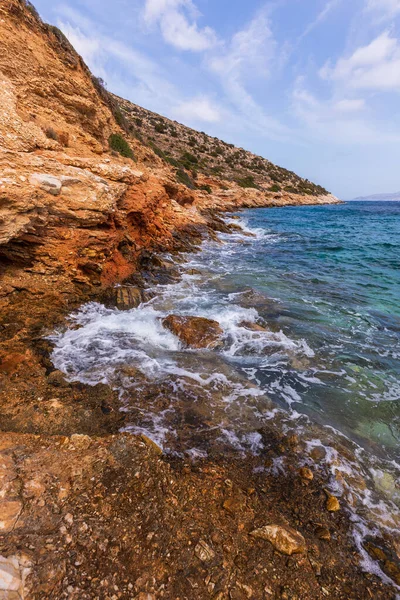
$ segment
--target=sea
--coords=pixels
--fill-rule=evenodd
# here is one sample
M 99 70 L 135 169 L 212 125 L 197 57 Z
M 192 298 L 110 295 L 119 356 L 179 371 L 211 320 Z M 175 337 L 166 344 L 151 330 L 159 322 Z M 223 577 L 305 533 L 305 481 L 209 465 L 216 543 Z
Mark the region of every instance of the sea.
M 384 534 L 399 537 L 400 522 L 400 202 L 351 202 L 339 205 L 255 209 L 226 216 L 226 222 L 241 226 L 229 234 L 219 234 L 219 240 L 204 242 L 199 253 L 165 257 L 180 270 L 180 278 L 169 283 L 149 285 L 149 301 L 128 312 L 90 302 L 70 317 L 70 326 L 52 334 L 53 364 L 71 379 L 93 385 L 103 382 L 118 390 L 126 417 L 124 430 L 149 436 L 167 452 L 197 460 L 229 452 L 243 458 L 249 452 L 262 458 L 268 442 L 262 428 L 273 422 L 282 432 L 296 431 L 304 446 L 303 463 L 328 473 L 332 493 L 351 499 L 353 531 L 364 568 L 389 580 L 364 551 L 365 537 Z M 171 314 L 204 317 L 218 321 L 223 330 L 222 346 L 215 350 L 195 350 L 183 347 L 178 338 L 162 325 L 162 319 Z M 286 464 L 278 462 L 271 467 L 281 476 Z

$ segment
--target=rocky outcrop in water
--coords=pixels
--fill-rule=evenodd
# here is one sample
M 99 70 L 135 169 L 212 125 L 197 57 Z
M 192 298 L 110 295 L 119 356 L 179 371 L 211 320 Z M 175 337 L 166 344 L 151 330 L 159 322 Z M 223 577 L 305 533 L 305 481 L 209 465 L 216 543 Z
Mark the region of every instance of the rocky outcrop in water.
M 171 315 L 163 320 L 163 326 L 168 329 L 182 341 L 185 346 L 197 349 L 204 348 L 213 349 L 221 345 L 221 339 L 223 331 L 218 322 L 208 319 L 200 317 L 188 316 L 183 317 L 175 315 Z

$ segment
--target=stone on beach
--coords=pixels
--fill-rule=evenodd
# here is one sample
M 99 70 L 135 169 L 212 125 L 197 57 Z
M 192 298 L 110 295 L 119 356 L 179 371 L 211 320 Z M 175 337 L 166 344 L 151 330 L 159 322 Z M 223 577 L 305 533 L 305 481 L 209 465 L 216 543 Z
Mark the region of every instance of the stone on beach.
M 218 322 L 208 319 L 200 317 L 170 315 L 162 321 L 163 325 L 181 340 L 186 346 L 199 349 L 204 348 L 214 349 L 222 344 L 221 338 L 223 331 Z
M 277 550 L 283 554 L 291 556 L 293 554 L 306 552 L 306 543 L 304 537 L 299 532 L 288 526 L 268 525 L 250 532 L 250 536 L 269 541 L 274 547 Z

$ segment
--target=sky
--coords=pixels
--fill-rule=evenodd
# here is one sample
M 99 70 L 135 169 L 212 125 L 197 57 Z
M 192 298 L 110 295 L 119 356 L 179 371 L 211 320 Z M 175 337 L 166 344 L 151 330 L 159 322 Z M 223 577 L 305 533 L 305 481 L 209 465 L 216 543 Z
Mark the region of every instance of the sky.
M 146 108 L 260 155 L 325 187 L 343 199 L 400 190 L 400 0 L 186 0 L 33 0 L 43 20 L 58 26 L 64 32 L 96 76 L 103 78 L 109 90 Z

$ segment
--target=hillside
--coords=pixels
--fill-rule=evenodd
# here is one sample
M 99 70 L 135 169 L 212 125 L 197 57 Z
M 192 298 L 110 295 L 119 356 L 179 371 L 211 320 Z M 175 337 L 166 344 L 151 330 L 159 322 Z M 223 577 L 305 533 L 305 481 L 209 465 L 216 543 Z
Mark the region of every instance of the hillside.
M 300 177 L 292 172 L 248 151 L 180 124 L 145 109 L 119 97 L 113 96 L 130 126 L 131 132 L 140 140 L 152 148 L 157 155 L 177 169 L 178 180 L 194 189 L 197 184 L 198 174 L 235 183 L 244 188 L 254 188 L 274 194 L 279 192 L 318 197 L 328 195 L 328 191 L 321 186 Z

